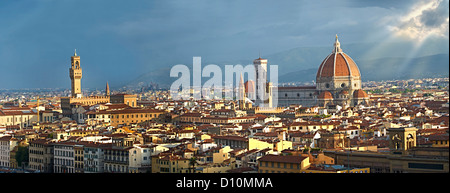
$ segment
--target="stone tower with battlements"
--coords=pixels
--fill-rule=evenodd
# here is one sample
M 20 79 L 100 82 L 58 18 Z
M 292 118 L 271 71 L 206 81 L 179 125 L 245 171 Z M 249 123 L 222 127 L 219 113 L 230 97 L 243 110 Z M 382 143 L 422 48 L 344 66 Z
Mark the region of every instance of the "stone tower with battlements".
M 69 69 L 69 73 L 71 81 L 71 91 L 72 97 L 79 98 L 83 97 L 82 96 L 81 87 L 82 69 L 80 63 L 80 56 L 77 56 L 76 49 L 74 55 L 75 56 L 71 56 L 71 68 Z

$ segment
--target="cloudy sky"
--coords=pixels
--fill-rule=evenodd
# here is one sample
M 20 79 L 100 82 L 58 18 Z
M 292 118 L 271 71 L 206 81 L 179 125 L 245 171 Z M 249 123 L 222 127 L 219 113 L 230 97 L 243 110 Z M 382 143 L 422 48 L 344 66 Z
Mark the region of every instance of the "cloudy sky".
M 103 88 L 107 80 L 113 88 L 132 80 L 141 74 L 152 70 L 177 64 L 191 64 L 193 56 L 200 56 L 207 61 L 216 62 L 235 59 L 254 58 L 260 53 L 267 55 L 298 47 L 331 46 L 337 33 L 341 43 L 369 43 L 378 42 L 382 45 L 388 45 L 390 41 L 409 41 L 420 47 L 435 41 L 448 41 L 449 33 L 449 0 L 366 0 L 323 0 L 319 1 L 297 0 L 274 1 L 270 0 L 163 0 L 94 0 L 1 0 L 0 8 L 0 88 L 70 88 L 69 74 L 70 58 L 76 48 L 80 56 L 83 70 L 83 87 L 94 88 Z

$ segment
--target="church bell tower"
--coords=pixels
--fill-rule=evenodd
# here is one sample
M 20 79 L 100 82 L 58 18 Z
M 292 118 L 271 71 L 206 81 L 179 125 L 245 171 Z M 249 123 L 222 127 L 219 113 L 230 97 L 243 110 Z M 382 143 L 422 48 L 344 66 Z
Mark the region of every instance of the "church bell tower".
M 80 65 L 80 56 L 77 56 L 76 49 L 74 55 L 75 56 L 71 56 L 71 67 L 69 70 L 71 82 L 71 91 L 72 97 L 79 98 L 83 97 L 82 96 L 81 87 L 82 69 Z
M 400 154 L 400 155 L 405 153 L 410 149 L 416 146 L 417 144 L 416 137 L 416 133 L 417 129 L 414 127 L 403 127 L 399 128 L 392 128 L 388 129 L 390 141 L 389 139 L 389 147 L 392 154 Z

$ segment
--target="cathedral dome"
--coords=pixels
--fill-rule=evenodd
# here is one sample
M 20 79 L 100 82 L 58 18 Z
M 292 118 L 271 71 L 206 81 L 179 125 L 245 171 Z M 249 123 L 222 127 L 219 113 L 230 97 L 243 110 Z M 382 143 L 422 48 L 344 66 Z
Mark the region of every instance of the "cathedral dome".
M 253 80 L 248 80 L 250 81 L 246 81 L 244 84 L 246 93 L 250 93 L 249 92 L 251 93 L 256 92 L 255 88 L 255 84 Z
M 338 94 L 344 95 L 348 95 L 349 94 L 347 90 L 343 90 Z
M 327 77 L 346 76 L 354 76 L 352 77 L 360 76 L 360 73 L 358 68 L 356 64 L 351 57 L 344 53 L 340 47 L 340 44 L 336 35 L 336 39 L 332 53 L 327 56 L 323 61 L 319 67 L 317 74 L 317 78 Z
M 355 90 L 353 93 L 353 98 L 367 98 L 369 97 L 367 93 L 363 90 L 361 89 L 357 89 L 359 90 Z
M 323 100 L 329 99 L 333 99 L 333 97 L 331 93 L 332 92 L 326 91 L 324 91 L 320 93 L 318 97 L 320 99 L 325 99 Z

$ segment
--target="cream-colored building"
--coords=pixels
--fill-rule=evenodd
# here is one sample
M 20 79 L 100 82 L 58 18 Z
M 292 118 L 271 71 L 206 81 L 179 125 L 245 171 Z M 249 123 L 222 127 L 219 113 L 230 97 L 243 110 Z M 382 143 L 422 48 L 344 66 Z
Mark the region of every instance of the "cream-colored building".
M 31 109 L 27 108 L 13 108 L 15 107 L 8 108 L 4 108 L 0 109 L 0 126 L 10 126 L 17 125 L 22 128 L 32 125 L 32 124 L 37 122 L 38 117 L 36 112 Z
M 248 141 L 248 150 L 258 149 L 260 150 L 267 149 L 267 148 L 272 150 L 280 152 L 286 149 L 292 149 L 293 147 L 292 143 L 291 141 L 281 140 L 272 141 L 266 140 L 260 140 L 253 138 L 249 138 Z
M 226 160 L 230 159 L 230 155 L 229 152 L 230 152 L 234 149 L 232 149 L 228 146 L 226 146 L 222 148 L 217 153 L 213 153 L 213 163 L 222 163 Z

